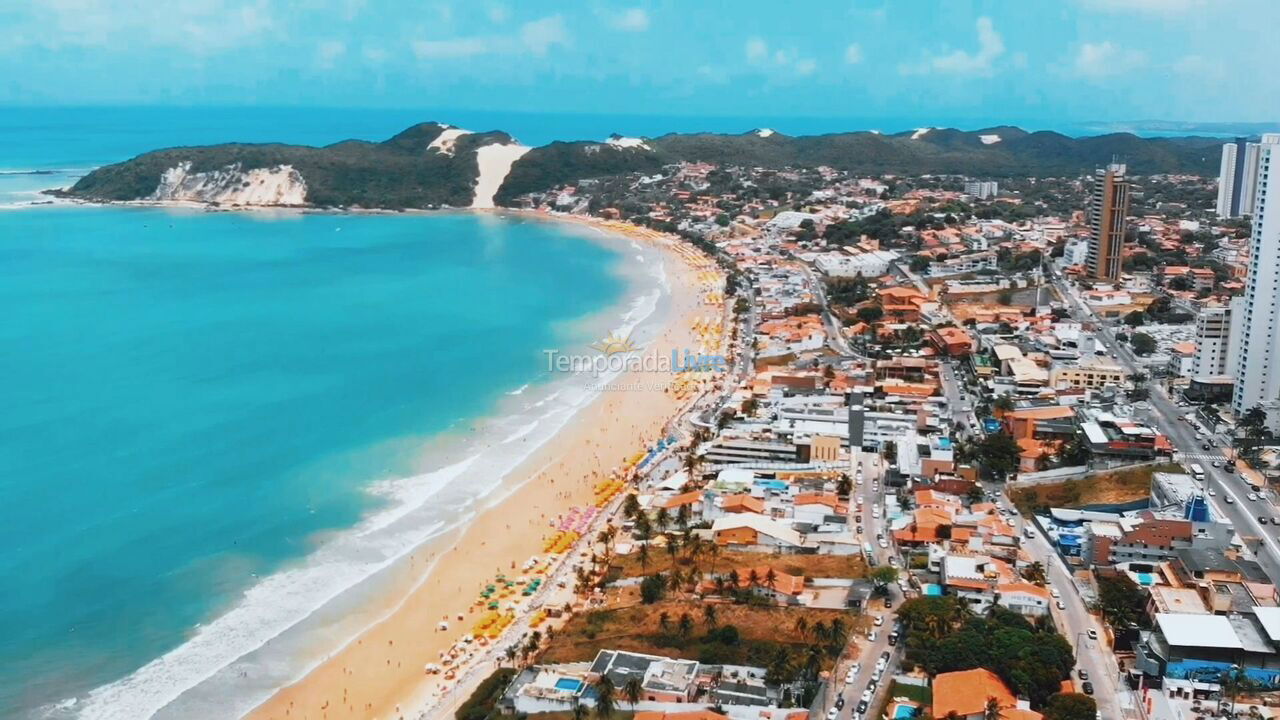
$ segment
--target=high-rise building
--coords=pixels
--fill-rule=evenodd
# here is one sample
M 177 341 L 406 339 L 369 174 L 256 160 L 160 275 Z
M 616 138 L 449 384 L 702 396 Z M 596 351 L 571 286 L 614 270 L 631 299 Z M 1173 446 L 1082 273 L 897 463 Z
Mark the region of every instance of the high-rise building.
M 1234 141 L 1223 145 L 1216 208 L 1217 215 L 1221 218 L 1229 218 L 1252 214 L 1255 194 L 1255 184 L 1260 144 L 1247 142 L 1244 138 L 1238 138 Z
M 1095 279 L 1116 282 L 1120 279 L 1126 222 L 1130 196 L 1130 185 L 1126 177 L 1126 165 L 1114 162 L 1095 171 L 1088 206 L 1088 217 L 1091 229 L 1088 259 L 1089 276 Z
M 1242 306 L 1239 349 L 1236 365 L 1235 380 L 1232 408 L 1237 417 L 1256 405 L 1273 403 L 1280 393 L 1280 336 L 1277 332 L 1277 314 L 1280 310 L 1280 193 L 1268 187 L 1269 173 L 1272 168 L 1280 169 L 1280 133 L 1263 135 L 1259 144 L 1255 184 L 1250 263 Z
M 998 183 L 994 181 L 965 180 L 964 189 L 964 193 L 983 200 L 998 196 L 999 191 Z
M 1228 375 L 1234 371 L 1234 366 L 1231 362 L 1230 351 L 1232 316 L 1231 308 L 1223 307 L 1211 307 L 1200 311 L 1196 318 L 1195 351 L 1192 362 L 1191 375 L 1195 377 L 1208 377 Z

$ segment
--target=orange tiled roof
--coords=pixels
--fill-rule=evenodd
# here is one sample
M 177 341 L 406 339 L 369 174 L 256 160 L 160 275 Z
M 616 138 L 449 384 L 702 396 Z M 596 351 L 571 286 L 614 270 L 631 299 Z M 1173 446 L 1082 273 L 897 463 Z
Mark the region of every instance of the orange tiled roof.
M 748 494 L 736 494 L 732 495 L 725 495 L 722 500 L 722 508 L 727 512 L 744 512 L 763 513 L 765 505 L 763 501 Z
M 692 505 L 702 500 L 702 495 L 700 491 L 692 491 L 659 500 L 656 504 L 657 507 L 669 509 L 678 507 L 682 505 Z
M 935 677 L 933 688 L 933 717 L 944 717 L 949 713 L 954 712 L 961 717 L 983 713 L 988 699 L 994 697 L 1002 708 L 1012 708 L 1016 703 L 1016 699 L 998 676 L 984 667 L 970 670 L 942 673 Z

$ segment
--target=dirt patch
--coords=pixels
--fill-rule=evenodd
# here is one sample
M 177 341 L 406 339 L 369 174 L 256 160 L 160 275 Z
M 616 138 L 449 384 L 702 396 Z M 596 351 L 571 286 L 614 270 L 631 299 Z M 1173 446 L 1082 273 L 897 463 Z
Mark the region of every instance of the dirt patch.
M 1049 507 L 1078 508 L 1092 505 L 1121 504 L 1149 497 L 1152 475 L 1157 472 L 1185 472 L 1178 464 L 1162 464 L 1109 472 L 1060 483 L 1039 485 L 1011 490 L 1009 496 L 1021 512 L 1025 513 Z
M 725 574 L 734 569 L 757 568 L 764 566 L 772 567 L 776 572 L 813 578 L 862 578 L 867 576 L 867 567 L 861 555 L 775 555 L 751 552 L 721 551 L 715 554 L 703 553 L 693 558 L 683 551 L 674 559 L 674 565 L 684 571 L 695 568 L 704 575 Z M 647 562 L 642 565 L 637 551 L 624 556 L 616 556 L 611 559 L 611 566 L 618 577 L 634 577 L 661 572 L 669 572 L 673 565 L 673 560 L 663 547 L 654 546 L 650 550 Z

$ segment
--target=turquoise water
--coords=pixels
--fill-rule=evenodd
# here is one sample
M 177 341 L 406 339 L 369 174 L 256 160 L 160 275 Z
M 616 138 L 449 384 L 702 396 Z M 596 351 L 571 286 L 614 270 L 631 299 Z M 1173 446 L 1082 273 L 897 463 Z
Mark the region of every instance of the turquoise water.
M 423 473 L 422 444 L 447 429 L 464 435 L 473 419 L 493 412 L 517 388 L 546 381 L 542 349 L 583 345 L 591 339 L 581 320 L 624 297 L 615 252 L 555 225 L 466 215 L 367 216 L 188 213 L 153 209 L 64 207 L 0 211 L 0 399 L 0 576 L 6 579 L 0 610 L 0 717 L 13 717 L 114 681 L 190 639 L 198 626 L 234 606 L 258 580 L 311 554 L 326 533 L 347 528 L 396 501 L 368 493 L 371 483 Z M 374 564 L 402 550 L 387 535 Z M 363 566 L 351 560 L 331 576 L 355 578 Z
M 579 680 L 572 678 L 558 678 L 555 684 L 556 689 L 569 691 L 570 692 L 576 692 L 581 689 L 583 683 Z

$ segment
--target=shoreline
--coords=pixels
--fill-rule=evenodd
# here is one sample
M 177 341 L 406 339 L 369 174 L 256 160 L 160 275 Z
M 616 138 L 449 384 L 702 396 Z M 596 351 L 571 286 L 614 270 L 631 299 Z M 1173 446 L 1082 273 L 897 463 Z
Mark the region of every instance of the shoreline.
M 410 563 L 415 579 L 409 587 L 400 586 L 397 599 L 384 599 L 379 619 L 309 669 L 299 680 L 274 692 L 271 697 L 241 718 L 419 718 L 466 698 L 462 684 L 481 679 L 471 667 L 451 682 L 442 675 L 424 674 L 424 665 L 439 662 L 480 615 L 473 599 L 497 573 L 510 572 L 541 551 L 553 520 L 571 507 L 591 505 L 593 485 L 661 436 L 663 430 L 678 414 L 684 403 L 666 392 L 634 392 L 605 389 L 577 411 L 563 427 L 504 476 L 517 479 L 511 490 L 482 505 L 469 523 L 418 546 Z M 695 270 L 670 245 L 673 241 L 646 230 L 584 218 L 570 218 L 525 211 L 489 211 L 533 220 L 569 222 L 630 243 L 640 242 L 660 250 L 667 275 L 676 281 L 666 283 L 671 305 L 654 342 L 664 350 L 697 344 L 692 322 L 696 312 L 707 310 L 696 290 Z M 612 379 L 622 388 L 670 381 L 672 376 L 635 372 Z M 565 594 L 566 590 L 549 583 L 543 594 Z M 527 609 L 512 623 L 518 628 L 528 621 Z M 510 640 L 505 636 L 486 650 L 503 646 Z M 483 675 L 497 666 L 486 660 Z
M 589 505 L 592 487 L 588 478 L 606 474 L 613 465 L 594 444 L 601 443 L 621 458 L 640 449 L 636 422 L 618 429 L 619 440 L 566 441 L 586 421 L 596 426 L 622 422 L 618 403 L 604 409 L 603 398 L 613 393 L 592 390 L 584 397 L 580 382 L 554 378 L 511 389 L 501 403 L 465 423 L 476 426 L 459 432 L 442 445 L 430 440 L 423 447 L 448 448 L 443 457 L 435 451 L 421 470 L 432 485 L 456 468 L 463 468 L 450 478 L 472 493 L 463 504 L 455 500 L 466 493 L 444 493 L 436 508 L 458 509 L 454 521 L 430 528 L 409 516 L 400 524 L 420 527 L 425 539 L 407 548 L 393 562 L 336 594 L 308 616 L 232 661 L 164 700 L 150 683 L 180 666 L 165 667 L 167 657 L 154 658 L 146 678 L 129 676 L 99 687 L 77 701 L 58 703 L 57 713 L 95 718 L 123 717 L 112 712 L 112 698 L 155 698 L 154 717 L 252 717 L 260 700 L 280 695 L 281 689 L 301 684 L 379 625 L 395 619 L 414 595 L 431 590 L 423 585 L 434 577 L 454 577 L 448 566 L 450 553 L 468 552 L 471 527 L 513 506 L 532 513 L 526 500 L 537 501 L 547 519 L 557 516 L 570 504 Z M 680 242 L 642 229 L 577 218 L 517 211 L 452 209 L 443 211 L 414 211 L 412 215 L 490 215 L 515 220 L 571 223 L 582 231 L 568 234 L 613 250 L 618 256 L 611 271 L 624 284 L 623 294 L 610 304 L 579 319 L 591 337 L 638 324 L 642 333 L 674 342 L 671 331 L 691 308 L 706 313 L 716 312 L 698 304 L 697 283 L 677 279 L 690 271 L 669 246 L 682 247 Z M 569 471 L 561 458 L 591 455 L 568 463 L 584 474 L 579 488 L 554 479 Z M 506 453 L 508 460 L 479 462 L 467 473 L 464 466 L 472 453 Z M 541 478 L 564 488 L 564 495 L 551 487 L 554 503 L 534 487 Z M 669 406 L 652 413 L 655 428 L 660 428 L 673 414 Z M 542 550 L 540 541 L 521 549 L 515 564 Z M 498 553 L 478 542 L 475 564 Z M 533 514 L 528 521 L 540 537 L 546 530 Z M 322 214 L 396 215 L 409 213 L 347 213 L 339 211 Z M 602 376 L 591 381 L 610 384 L 621 378 Z M 481 574 L 490 577 L 502 565 L 498 563 Z M 639 393 L 622 391 L 619 395 L 629 400 Z M 222 612 L 199 628 L 222 618 Z M 112 691 L 94 699 L 103 688 Z M 670 283 L 659 268 L 670 274 Z

